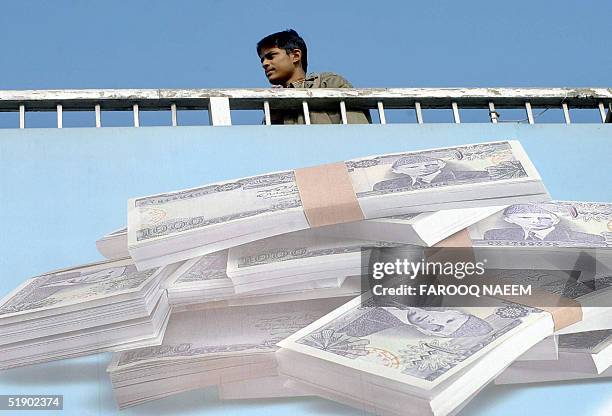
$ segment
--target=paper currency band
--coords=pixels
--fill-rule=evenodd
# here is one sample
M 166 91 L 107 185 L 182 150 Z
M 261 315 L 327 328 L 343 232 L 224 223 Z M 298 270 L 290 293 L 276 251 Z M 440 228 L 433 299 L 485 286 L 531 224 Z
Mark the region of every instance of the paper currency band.
M 535 289 L 533 289 L 531 296 L 496 296 L 502 299 L 540 309 L 550 313 L 553 317 L 554 327 L 555 331 L 562 329 L 570 325 L 581 321 L 583 316 L 581 304 L 575 300 Z M 541 306 L 543 305 L 552 305 L 550 306 Z
M 517 303 L 543 310 L 550 313 L 553 319 L 555 331 L 562 329 L 570 325 L 581 321 L 583 316 L 581 304 L 576 300 L 549 293 L 542 290 L 533 289 L 531 295 L 527 296 L 508 296 L 500 295 L 495 297 Z M 475 255 L 467 229 L 464 229 L 438 243 L 428 251 L 427 258 L 438 257 L 443 257 L 447 261 L 474 261 Z M 500 284 L 505 283 L 497 279 L 487 278 L 483 276 L 478 278 L 478 284 Z M 444 249 L 456 249 L 445 252 Z
M 360 207 L 347 170 L 345 163 L 341 162 L 294 170 L 297 185 L 305 214 L 310 227 L 317 227 L 355 221 L 364 220 L 365 217 Z

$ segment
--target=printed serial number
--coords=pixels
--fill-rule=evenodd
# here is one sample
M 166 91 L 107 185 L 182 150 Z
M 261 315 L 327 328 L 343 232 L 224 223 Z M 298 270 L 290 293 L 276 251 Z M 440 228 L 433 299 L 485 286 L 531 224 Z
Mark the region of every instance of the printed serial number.
M 0 395 L 0 410 L 63 410 L 63 395 Z

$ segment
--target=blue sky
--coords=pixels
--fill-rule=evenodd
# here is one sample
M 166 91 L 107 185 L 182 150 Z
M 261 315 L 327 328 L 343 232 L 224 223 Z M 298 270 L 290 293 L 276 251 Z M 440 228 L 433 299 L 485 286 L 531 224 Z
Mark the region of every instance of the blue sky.
M 357 87 L 423 87 L 534 86 L 609 87 L 612 55 L 605 52 L 612 33 L 612 2 L 585 0 L 580 2 L 564 0 L 495 2 L 485 1 L 352 1 L 336 2 L 316 0 L 296 4 L 261 1 L 212 1 L 107 0 L 102 2 L 65 0 L 47 1 L 21 0 L 17 2 L 4 2 L 0 16 L 0 35 L 3 40 L 1 89 L 128 88 L 220 88 L 268 86 L 255 51 L 255 43 L 268 33 L 293 27 L 306 39 L 309 49 L 309 69 L 316 72 L 333 71 L 342 74 Z M 64 127 L 92 126 L 94 122 L 94 113 L 64 113 Z M 53 127 L 56 122 L 54 113 L 34 113 L 26 116 L 26 127 Z M 103 114 L 103 126 L 129 126 L 133 122 L 131 113 Z M 142 112 L 141 125 L 169 125 L 170 115 L 157 112 Z M 258 110 L 233 114 L 234 124 L 259 124 L 262 116 Z M 206 113 L 179 113 L 180 125 L 208 124 Z M 425 122 L 451 122 L 450 111 L 426 110 Z M 414 116 L 402 110 L 387 112 L 387 122 L 414 122 Z M 536 122 L 563 122 L 561 109 L 554 109 L 536 117 Z M 587 110 L 572 113 L 572 121 L 598 122 L 598 112 Z M 0 113 L 0 127 L 17 127 L 18 113 Z M 525 112 L 506 110 L 501 119 L 524 120 Z M 483 112 L 479 115 L 463 114 L 461 120 L 486 122 L 489 116 Z
M 21 0 L 17 2 L 3 2 L 0 18 L 0 35 L 3 40 L 1 89 L 59 88 L 262 87 L 267 85 L 255 53 L 255 43 L 266 34 L 291 27 L 299 31 L 308 42 L 310 68 L 315 71 L 337 71 L 360 87 L 465 86 L 610 86 L 611 54 L 605 52 L 612 35 L 612 1 L 531 1 L 517 0 L 510 2 L 473 1 L 366 1 L 336 2 L 315 0 L 291 3 L 260 1 L 70 1 L 66 0 L 44 1 Z

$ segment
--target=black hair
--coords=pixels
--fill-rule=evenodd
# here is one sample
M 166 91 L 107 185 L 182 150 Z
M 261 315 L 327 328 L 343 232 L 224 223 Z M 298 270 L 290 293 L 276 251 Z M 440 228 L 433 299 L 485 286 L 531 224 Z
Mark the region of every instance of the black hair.
M 257 52 L 259 56 L 263 47 L 277 47 L 284 50 L 289 54 L 295 49 L 300 49 L 301 53 L 301 64 L 305 73 L 307 70 L 307 47 L 305 42 L 301 36 L 293 29 L 288 29 L 283 31 L 274 33 L 267 36 L 260 40 L 257 44 Z

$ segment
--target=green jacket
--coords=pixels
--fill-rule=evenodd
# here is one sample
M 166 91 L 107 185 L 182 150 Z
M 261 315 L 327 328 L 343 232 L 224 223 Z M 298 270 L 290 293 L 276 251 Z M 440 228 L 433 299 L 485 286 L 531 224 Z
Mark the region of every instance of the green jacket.
M 287 88 L 354 88 L 345 78 L 337 74 L 329 72 L 324 72 L 319 74 L 308 74 L 304 80 L 295 82 L 288 85 Z M 289 110 L 271 110 L 271 117 L 272 124 L 305 124 L 304 117 L 302 109 Z M 338 111 L 309 111 L 310 119 L 311 124 L 342 124 L 342 120 L 340 112 L 338 107 Z M 350 124 L 366 124 L 371 123 L 371 118 L 368 110 L 356 111 L 349 111 L 347 107 L 347 122 Z

